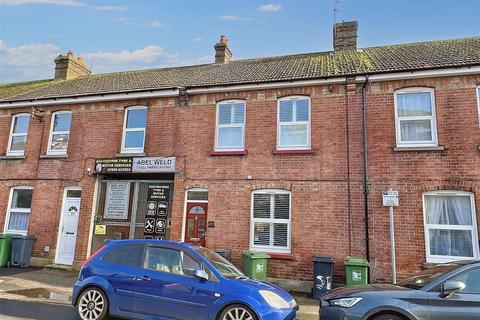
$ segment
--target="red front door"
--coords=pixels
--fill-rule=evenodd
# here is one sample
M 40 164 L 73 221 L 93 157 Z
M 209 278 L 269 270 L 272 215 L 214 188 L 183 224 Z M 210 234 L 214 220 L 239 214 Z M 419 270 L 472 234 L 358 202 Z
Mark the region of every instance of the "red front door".
M 202 245 L 200 246 L 205 246 L 206 242 L 205 237 L 206 237 L 207 219 L 207 213 L 208 203 L 188 203 L 187 206 L 186 224 L 185 233 L 185 242 L 187 242 Z

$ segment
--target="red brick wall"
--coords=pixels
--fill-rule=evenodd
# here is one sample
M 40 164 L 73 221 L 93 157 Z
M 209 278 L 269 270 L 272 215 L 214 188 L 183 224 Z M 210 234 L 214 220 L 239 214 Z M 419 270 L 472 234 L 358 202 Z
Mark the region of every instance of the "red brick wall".
M 127 106 L 141 104 L 149 105 L 145 152 L 147 156 L 177 156 L 173 209 L 172 240 L 180 240 L 186 189 L 199 186 L 209 188 L 209 220 L 215 220 L 215 228 L 208 228 L 207 247 L 233 249 L 234 262 L 240 263 L 241 251 L 249 247 L 251 190 L 262 188 L 289 189 L 292 193 L 292 246 L 293 260 L 271 260 L 269 276 L 309 280 L 311 276 L 311 254 L 335 254 L 337 263 L 335 269 L 337 276 L 343 276 L 343 260 L 346 255 L 363 256 L 365 252 L 365 238 L 363 206 L 361 101 L 360 86 L 351 88 L 346 96 L 345 84 L 288 89 L 279 89 L 193 96 L 189 107 L 180 107 L 176 99 L 168 98 L 41 108 L 46 111 L 43 121 L 31 119 L 25 160 L 0 160 L 0 225 L 4 224 L 9 188 L 20 183 L 35 186 L 29 232 L 39 237 L 34 249 L 35 256 L 54 257 L 64 187 L 75 185 L 83 187 L 76 259 L 82 260 L 86 257 L 94 193 L 95 177 L 88 176 L 86 169 L 93 166 L 94 158 L 114 157 L 120 150 L 124 111 Z M 476 146 L 480 141 L 474 85 L 480 82 L 480 77 L 469 76 L 374 83 L 368 86 L 368 140 L 369 150 L 370 208 L 372 273 L 376 281 L 390 281 L 388 211 L 381 206 L 381 191 L 391 186 L 400 190 L 400 207 L 396 208 L 398 268 L 400 277 L 419 270 L 425 261 L 421 192 L 438 188 L 453 188 L 477 192 L 479 187 L 479 156 Z M 395 138 L 393 90 L 407 86 L 435 86 L 439 140 L 445 151 L 416 152 L 394 152 Z M 277 98 L 285 95 L 309 95 L 312 99 L 312 141 L 313 155 L 272 155 L 276 142 L 276 120 Z M 208 156 L 214 145 L 215 126 L 215 102 L 229 98 L 247 100 L 246 125 L 246 156 Z M 46 153 L 51 111 L 71 109 L 73 113 L 68 159 L 39 159 L 39 155 Z M 5 154 L 12 113 L 18 110 L 0 110 L 0 154 Z M 50 253 L 42 252 L 45 245 L 50 245 Z

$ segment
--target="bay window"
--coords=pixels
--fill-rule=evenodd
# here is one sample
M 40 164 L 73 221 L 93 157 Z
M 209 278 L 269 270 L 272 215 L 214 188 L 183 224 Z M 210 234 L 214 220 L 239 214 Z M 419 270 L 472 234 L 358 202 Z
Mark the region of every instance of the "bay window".
M 437 132 L 435 112 L 434 90 L 430 88 L 407 88 L 395 92 L 395 105 L 396 127 L 397 147 L 430 147 L 438 145 L 437 138 Z
M 12 121 L 7 152 L 7 156 L 24 156 L 30 118 L 30 114 L 18 114 L 13 116 Z
M 290 253 L 291 235 L 291 195 L 289 191 L 281 190 L 257 190 L 252 192 L 252 210 L 251 233 L 250 249 L 270 252 L 285 253 Z
M 310 97 L 294 96 L 278 99 L 278 115 L 277 150 L 298 150 L 309 149 L 311 148 L 310 143 Z
M 59 111 L 52 114 L 51 128 L 50 133 L 48 149 L 47 154 L 52 155 L 66 155 L 67 153 L 70 131 L 72 113 L 69 111 Z
M 10 191 L 9 203 L 6 216 L 5 227 L 5 233 L 19 234 L 26 235 L 28 230 L 28 225 L 29 217 L 31 210 L 31 204 L 32 200 L 33 188 L 31 187 L 13 187 Z
M 133 106 L 125 109 L 124 125 L 122 141 L 121 153 L 143 153 L 144 151 L 145 136 L 146 132 L 147 110 L 147 106 Z
M 243 151 L 245 147 L 244 141 L 245 133 L 245 101 L 225 101 L 217 104 L 216 138 L 215 143 L 215 151 Z
M 424 206 L 424 215 L 427 262 L 437 263 L 448 262 L 458 260 L 475 259 L 479 258 L 478 236 L 474 201 L 473 194 L 459 191 L 437 191 L 423 194 Z

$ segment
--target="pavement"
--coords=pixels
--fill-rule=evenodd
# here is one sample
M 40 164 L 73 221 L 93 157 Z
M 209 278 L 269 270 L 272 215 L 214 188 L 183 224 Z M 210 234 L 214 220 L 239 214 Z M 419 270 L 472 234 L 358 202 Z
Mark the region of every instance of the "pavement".
M 70 305 L 72 288 L 79 273 L 66 270 L 55 269 L 29 268 L 22 269 L 10 268 L 0 268 L 0 319 L 5 320 L 51 320 L 54 313 L 56 319 L 68 320 L 77 318 L 73 309 Z M 310 298 L 305 294 L 292 293 L 300 307 L 300 320 L 318 320 L 318 301 Z

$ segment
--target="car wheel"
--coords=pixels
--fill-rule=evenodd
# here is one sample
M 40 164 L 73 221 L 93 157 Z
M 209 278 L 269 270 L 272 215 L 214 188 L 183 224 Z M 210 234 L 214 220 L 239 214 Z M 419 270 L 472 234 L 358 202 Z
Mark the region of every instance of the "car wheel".
M 89 288 L 82 292 L 78 300 L 77 307 L 77 311 L 80 319 L 85 320 L 103 320 L 107 318 L 108 308 L 108 301 L 106 295 L 100 289 L 94 288 Z
M 372 319 L 374 320 L 406 320 L 402 317 L 397 315 L 391 314 L 384 314 L 377 316 Z
M 225 309 L 223 311 L 218 319 L 221 320 L 258 320 L 258 319 L 254 312 L 249 308 L 243 305 L 237 304 L 238 305 L 233 305 L 229 306 Z

